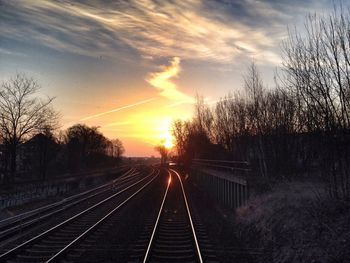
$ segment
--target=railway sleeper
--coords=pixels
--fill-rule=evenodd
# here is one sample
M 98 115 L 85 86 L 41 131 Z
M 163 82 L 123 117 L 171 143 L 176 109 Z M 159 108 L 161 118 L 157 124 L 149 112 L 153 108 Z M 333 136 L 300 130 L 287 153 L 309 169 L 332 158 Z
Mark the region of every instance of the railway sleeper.
M 51 255 L 42 254 L 40 255 L 17 255 L 17 262 L 43 262 L 47 261 L 44 259 L 49 259 Z
M 37 248 L 31 248 L 25 249 L 25 253 L 28 254 L 35 255 L 40 254 L 38 255 L 43 254 L 51 255 L 57 252 L 58 251 L 57 248 L 46 247 L 46 248 L 39 249 Z
M 72 238 L 78 234 L 78 232 L 74 232 L 72 231 L 64 232 L 63 231 L 55 233 L 55 236 L 58 237 L 64 237 L 68 238 L 67 237 L 71 238 L 72 236 Z
M 187 223 L 183 223 L 169 222 L 171 223 L 166 222 L 159 226 L 159 230 L 163 230 L 161 229 L 168 230 L 176 230 L 178 231 L 180 229 L 190 229 L 190 225 Z
M 187 255 L 179 254 L 175 256 L 176 255 L 171 255 L 165 254 L 167 255 L 153 255 L 151 258 L 151 262 L 179 262 L 183 263 L 188 262 L 197 262 L 196 258 L 194 254 L 190 255 Z
M 166 239 L 162 239 L 164 240 L 159 241 L 161 240 L 155 240 L 155 244 L 169 244 L 175 246 L 183 245 L 184 244 L 188 244 L 193 245 L 193 241 L 189 239 L 187 240 L 176 240 Z
M 188 248 L 172 247 L 168 249 L 162 248 L 161 248 L 157 246 L 153 248 L 152 253 L 157 255 L 161 254 L 162 255 L 167 255 L 172 256 L 172 255 L 176 256 L 181 255 L 191 255 L 195 254 L 195 250 L 194 249 L 190 247 L 191 248 L 186 247 Z
M 63 241 L 65 240 L 54 240 L 46 239 L 40 242 L 43 244 L 46 244 L 51 246 L 52 245 L 56 246 L 60 246 L 62 247 L 66 245 L 67 244 L 67 240 Z
M 145 239 L 146 240 L 148 241 L 151 234 L 151 230 L 149 233 L 143 233 L 138 237 L 138 241 L 142 241 L 142 243 Z
M 50 249 L 59 249 L 63 247 L 60 245 L 52 245 L 48 246 L 47 244 L 35 244 L 31 247 L 33 248 L 40 249 L 52 248 Z
M 157 239 L 176 240 L 185 240 L 193 238 L 187 233 L 182 233 L 177 235 L 167 234 L 163 233 L 162 235 L 157 238 Z
M 133 248 L 137 248 L 135 249 L 147 247 L 148 241 L 150 241 L 145 239 L 141 241 L 140 240 L 136 242 L 133 246 Z
M 163 231 L 159 230 L 159 237 L 163 237 L 176 238 L 184 237 L 185 238 L 192 235 L 189 234 L 191 234 L 190 230 L 186 231 L 187 232 L 179 230 L 177 231 Z
M 157 248 L 170 250 L 174 249 L 174 247 L 173 245 L 169 244 L 157 244 Z M 181 244 L 182 245 L 177 245 L 175 248 L 176 249 L 193 249 L 193 246 L 190 244 L 185 245 Z
M 62 235 L 64 236 L 58 235 L 54 234 L 56 235 L 50 236 L 49 235 L 48 239 L 54 241 L 58 241 L 67 242 L 73 239 L 73 237 L 72 236 Z

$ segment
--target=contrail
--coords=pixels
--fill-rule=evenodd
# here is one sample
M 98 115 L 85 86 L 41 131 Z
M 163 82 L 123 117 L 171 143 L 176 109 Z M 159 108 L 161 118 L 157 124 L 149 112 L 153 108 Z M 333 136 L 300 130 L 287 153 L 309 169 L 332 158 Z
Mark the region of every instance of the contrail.
M 94 118 L 100 117 L 100 116 L 115 112 L 125 109 L 129 108 L 143 104 L 147 103 L 151 101 L 155 100 L 155 98 L 151 98 L 149 99 L 144 100 L 128 105 L 124 106 L 114 109 L 108 111 L 93 115 L 80 119 L 80 121 L 85 121 Z

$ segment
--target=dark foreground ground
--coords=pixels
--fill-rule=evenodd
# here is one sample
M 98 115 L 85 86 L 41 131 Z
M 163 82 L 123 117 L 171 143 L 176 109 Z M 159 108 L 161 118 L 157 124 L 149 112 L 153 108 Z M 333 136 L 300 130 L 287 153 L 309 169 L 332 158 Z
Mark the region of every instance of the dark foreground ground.
M 221 262 L 343 262 L 350 262 L 350 207 L 348 203 L 329 200 L 322 190 L 322 185 L 305 182 L 279 183 L 270 190 L 263 193 L 252 194 L 247 204 L 235 211 L 219 205 L 192 179 L 190 174 L 182 172 L 185 187 L 188 193 L 190 205 L 197 220 L 202 225 L 215 252 L 217 260 Z M 150 187 L 135 198 L 116 215 L 111 218 L 92 238 L 95 245 L 91 247 L 88 239 L 84 250 L 80 249 L 79 256 L 75 258 L 74 262 L 139 262 L 143 251 L 139 246 L 142 239 L 148 235 L 158 211 L 168 175 L 163 170 L 163 175 Z M 52 200 L 41 200 L 23 206 L 15 207 L 2 211 L 3 215 L 16 214 L 39 206 Z
M 350 204 L 347 202 L 331 200 L 324 192 L 322 185 L 312 182 L 289 182 L 276 184 L 271 191 L 251 197 L 247 205 L 237 209 L 234 220 L 236 227 L 238 237 L 244 246 L 249 246 L 265 248 L 271 248 L 274 262 L 350 262 Z

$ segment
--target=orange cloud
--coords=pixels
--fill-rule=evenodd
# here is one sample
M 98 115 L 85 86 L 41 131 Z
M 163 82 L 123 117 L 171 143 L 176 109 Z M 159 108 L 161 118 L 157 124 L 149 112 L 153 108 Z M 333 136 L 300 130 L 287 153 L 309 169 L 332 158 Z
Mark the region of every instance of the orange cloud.
M 153 73 L 150 73 L 146 81 L 155 88 L 160 91 L 160 95 L 169 99 L 169 100 L 176 101 L 176 103 L 181 102 L 193 102 L 194 100 L 192 97 L 178 90 L 177 85 L 171 80 L 177 76 L 181 70 L 180 63 L 180 57 L 175 57 L 170 61 L 170 65 L 164 66 L 162 71 Z

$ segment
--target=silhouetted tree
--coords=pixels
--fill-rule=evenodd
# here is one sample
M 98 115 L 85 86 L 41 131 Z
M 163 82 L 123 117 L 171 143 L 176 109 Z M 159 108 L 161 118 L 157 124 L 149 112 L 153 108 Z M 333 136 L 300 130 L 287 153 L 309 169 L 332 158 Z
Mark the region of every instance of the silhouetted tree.
M 197 100 L 195 106 L 195 115 L 192 122 L 196 126 L 192 128 L 195 128 L 198 134 L 199 133 L 205 134 L 208 139 L 211 140 L 214 138 L 213 131 L 212 127 L 213 129 L 214 120 L 212 112 L 208 105 L 205 103 L 204 98 L 197 95 Z
M 168 157 L 169 153 L 170 153 L 168 148 L 167 148 L 162 144 L 155 146 L 155 150 L 159 152 L 161 156 L 161 163 L 162 165 L 166 163 L 168 159 L 169 155 Z
M 178 157 L 179 157 L 179 160 L 183 162 L 184 161 L 183 159 L 186 153 L 186 145 L 188 137 L 187 132 L 186 125 L 185 121 L 180 120 L 176 120 L 173 124 L 172 131 L 172 133 L 175 139 L 176 145 L 175 145 Z
M 265 119 L 266 115 L 265 98 L 264 99 L 265 91 L 260 74 L 254 62 L 253 62 L 248 69 L 247 73 L 244 77 L 244 87 L 247 93 L 249 102 L 248 107 L 248 111 L 250 123 L 249 122 L 251 133 L 255 135 L 258 143 L 257 144 L 258 147 L 256 148 L 259 153 L 259 162 L 260 172 L 262 176 L 267 176 L 267 168 L 265 148 L 263 134 L 267 124 Z
M 47 174 L 49 167 L 51 163 L 57 155 L 60 149 L 60 148 L 54 136 L 51 131 L 47 130 L 34 136 L 29 140 L 20 146 L 24 149 L 24 155 L 27 156 L 27 160 L 29 167 L 28 171 L 34 174 L 38 174 L 39 178 L 44 180 L 47 178 Z
M 124 147 L 121 140 L 117 139 L 113 139 L 109 141 L 108 142 L 108 155 L 115 158 L 120 159 L 120 158 L 123 154 L 125 151 Z
M 98 131 L 98 127 L 89 127 L 83 124 L 77 124 L 67 129 L 65 141 L 68 152 L 68 157 L 69 167 L 74 170 L 79 169 L 81 165 L 87 165 L 88 159 L 94 156 L 106 154 L 107 144 L 108 146 L 108 140 Z
M 223 98 L 215 105 L 214 114 L 214 125 L 213 130 L 215 142 L 223 146 L 227 150 L 229 154 L 233 159 L 238 160 L 246 160 L 247 156 L 246 152 L 243 138 L 249 135 L 250 130 L 249 127 L 249 119 L 247 105 L 247 101 L 240 94 L 236 93 L 235 95 L 230 94 Z
M 174 122 L 172 132 L 176 143 L 175 148 L 176 148 L 179 160 L 187 166 L 191 164 L 192 159 L 197 158 L 213 158 L 219 154 L 214 148 L 215 148 L 212 142 L 214 139 L 214 116 L 210 109 L 204 102 L 202 98 L 198 97 L 197 102 L 195 106 L 195 115 L 192 121 L 182 121 L 178 120 Z
M 244 76 L 244 93 L 225 96 L 212 109 L 199 98 L 193 120 L 184 122 L 176 121 L 173 128 L 177 151 L 181 158 L 189 160 L 203 156 L 210 158 L 214 145 L 222 146 L 228 153 L 228 158 L 248 160 L 259 174 L 265 177 L 283 177 L 283 173 L 291 175 L 295 173 L 311 175 L 321 173 L 328 184 L 330 196 L 345 200 L 350 200 L 350 43 L 350 11 L 336 10 L 329 16 L 309 15 L 303 34 L 292 32 L 284 43 L 283 71 L 274 89 L 267 89 L 264 85 L 256 65 L 252 63 Z
M 350 11 L 335 10 L 328 16 L 309 15 L 305 27 L 305 34 L 301 35 L 297 31 L 289 33 L 289 37 L 284 43 L 284 74 L 281 79 L 285 87 L 292 92 L 298 104 L 298 109 L 300 130 L 311 133 L 319 137 L 318 141 L 323 143 L 316 149 L 322 156 L 324 178 L 329 182 L 329 192 L 333 197 L 343 199 L 350 199 L 350 172 L 349 168 L 350 154 L 349 146 L 350 110 L 350 33 Z
M 50 129 L 56 128 L 58 121 L 58 115 L 51 106 L 53 98 L 41 99 L 37 96 L 39 85 L 35 80 L 22 74 L 18 74 L 14 78 L 2 83 L 0 89 L 0 134 L 5 145 L 9 156 L 9 162 L 10 178 L 7 177 L 7 181 L 12 180 L 16 173 L 16 159 L 18 146 L 34 134 L 39 132 L 43 129 L 50 127 Z

